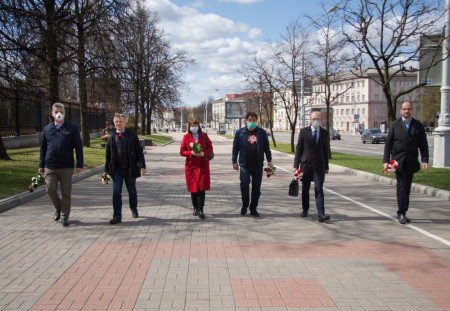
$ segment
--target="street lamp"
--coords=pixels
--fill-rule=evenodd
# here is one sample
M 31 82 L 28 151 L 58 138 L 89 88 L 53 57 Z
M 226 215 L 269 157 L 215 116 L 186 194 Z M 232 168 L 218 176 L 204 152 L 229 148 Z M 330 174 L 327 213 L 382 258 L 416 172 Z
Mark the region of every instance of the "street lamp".
M 301 121 L 301 128 L 305 127 L 305 114 L 304 93 L 305 89 L 304 86 L 305 82 L 304 65 L 304 52 L 302 52 L 301 67 L 302 65 L 301 78 L 301 116 L 302 114 Z M 311 25 L 315 23 L 324 16 L 332 12 L 335 12 L 338 8 L 337 4 L 309 23 L 303 30 L 303 32 L 307 32 L 306 31 Z

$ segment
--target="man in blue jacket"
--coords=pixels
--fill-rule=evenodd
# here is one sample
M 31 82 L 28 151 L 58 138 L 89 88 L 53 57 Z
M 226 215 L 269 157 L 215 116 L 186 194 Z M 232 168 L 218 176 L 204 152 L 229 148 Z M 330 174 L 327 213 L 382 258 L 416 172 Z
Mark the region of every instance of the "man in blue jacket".
M 273 167 L 271 152 L 270 150 L 268 136 L 265 130 L 256 126 L 257 114 L 253 112 L 249 112 L 246 116 L 246 126 L 238 130 L 235 134 L 233 143 L 232 158 L 233 167 L 236 171 L 240 168 L 240 185 L 242 200 L 241 216 L 246 215 L 248 207 L 250 210 L 250 214 L 255 217 L 259 216 L 257 209 L 263 173 L 263 169 L 264 153 L 269 166 Z M 250 201 L 249 189 L 250 181 L 252 185 L 251 202 Z
M 75 148 L 77 162 L 76 167 L 76 172 L 80 173 L 83 167 L 83 151 L 80 133 L 76 125 L 64 121 L 65 113 L 64 105 L 60 103 L 55 103 L 52 107 L 52 115 L 55 121 L 47 125 L 43 130 L 40 151 L 39 173 L 44 173 L 45 184 L 47 193 L 55 208 L 54 221 L 61 219 L 62 226 L 69 226 L 68 221 L 71 209 L 72 178 L 74 167 L 74 150 Z M 60 183 L 61 193 L 61 199 L 57 192 L 58 181 Z

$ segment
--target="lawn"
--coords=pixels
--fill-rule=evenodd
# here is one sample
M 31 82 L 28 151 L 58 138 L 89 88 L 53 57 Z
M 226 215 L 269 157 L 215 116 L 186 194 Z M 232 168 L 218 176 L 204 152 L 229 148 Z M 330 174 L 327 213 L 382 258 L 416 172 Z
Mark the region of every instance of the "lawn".
M 31 148 L 12 149 L 8 149 L 8 154 L 12 160 L 8 161 L 0 160 L 0 200 L 25 191 L 31 182 L 31 177 L 36 176 L 39 164 L 39 147 L 29 147 Z M 100 138 L 91 139 L 91 148 L 83 147 L 84 157 L 84 171 L 97 167 L 105 163 L 105 155 L 104 148 L 101 147 L 102 142 Z M 154 145 L 160 145 L 172 140 L 171 136 L 157 135 L 144 136 L 145 138 L 152 139 Z
M 395 176 L 382 175 L 383 167 L 382 160 L 377 158 L 332 152 L 332 158 L 330 163 L 372 173 L 379 175 L 387 176 L 391 178 L 395 178 Z M 450 191 L 450 171 L 447 169 L 430 167 L 429 169 L 420 171 L 414 175 L 413 183 L 415 183 Z M 286 153 L 295 154 L 291 152 L 291 148 L 289 144 L 277 143 L 277 148 L 274 149 L 271 142 L 271 149 Z

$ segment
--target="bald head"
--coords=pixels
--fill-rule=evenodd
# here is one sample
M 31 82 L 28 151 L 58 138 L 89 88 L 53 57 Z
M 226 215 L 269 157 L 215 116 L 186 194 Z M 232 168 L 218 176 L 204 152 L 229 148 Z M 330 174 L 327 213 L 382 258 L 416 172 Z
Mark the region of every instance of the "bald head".
M 412 103 L 408 101 L 406 101 L 402 103 L 400 108 L 400 112 L 403 118 L 408 122 L 409 122 L 412 115 Z

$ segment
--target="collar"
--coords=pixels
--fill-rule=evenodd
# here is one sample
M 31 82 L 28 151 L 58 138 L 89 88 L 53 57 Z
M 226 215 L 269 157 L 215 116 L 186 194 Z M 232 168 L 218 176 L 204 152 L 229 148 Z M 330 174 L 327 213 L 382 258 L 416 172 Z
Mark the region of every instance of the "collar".
M 410 124 L 412 122 L 413 118 L 412 115 L 409 121 L 408 123 L 405 118 L 402 116 L 402 121 L 405 123 Z
M 116 129 L 116 133 L 119 133 L 117 134 L 121 133 L 125 133 L 126 129 L 125 127 L 124 130 L 120 132 Z
M 56 129 L 60 129 L 63 125 L 65 121 L 64 119 L 63 122 L 59 125 L 55 124 L 57 123 L 55 121 L 54 124 L 56 128 Z

